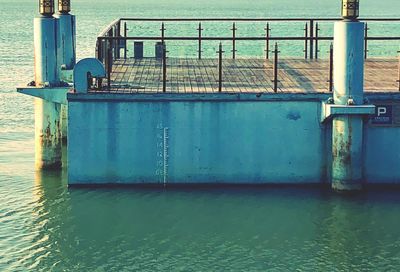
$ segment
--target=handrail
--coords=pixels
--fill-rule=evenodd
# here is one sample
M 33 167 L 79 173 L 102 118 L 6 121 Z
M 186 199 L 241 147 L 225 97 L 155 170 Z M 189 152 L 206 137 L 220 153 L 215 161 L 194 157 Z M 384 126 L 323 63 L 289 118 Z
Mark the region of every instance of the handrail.
M 308 21 L 312 20 L 317 21 L 339 21 L 343 18 L 121 18 L 118 20 L 125 21 L 145 21 L 150 22 L 148 21 L 161 22 L 163 21 L 168 22 L 184 22 L 184 21 L 188 22 L 211 21 L 241 21 L 256 22 L 279 21 Z M 400 18 L 360 18 L 359 21 L 400 21 Z
M 275 51 L 270 50 L 270 41 L 304 41 L 304 53 L 305 59 L 318 59 L 320 50 L 319 45 L 319 41 L 331 41 L 335 38 L 331 36 L 320 36 L 320 26 L 319 22 L 331 22 L 343 20 L 340 18 L 119 18 L 110 23 L 100 34 L 97 38 L 96 45 L 96 56 L 105 65 L 108 77 L 107 84 L 110 89 L 110 77 L 113 67 L 113 62 L 121 57 L 121 49 L 123 49 L 123 58 L 127 57 L 127 46 L 128 41 L 136 40 L 145 41 L 160 41 L 163 46 L 163 59 L 164 71 L 163 81 L 165 90 L 166 74 L 166 56 L 165 41 L 198 41 L 198 58 L 202 59 L 202 41 L 231 41 L 233 46 L 232 55 L 233 60 L 236 56 L 235 46 L 237 41 L 265 41 L 265 58 L 269 59 L 270 52 L 274 52 L 277 61 L 278 55 L 277 45 L 275 45 Z M 271 36 L 270 29 L 270 22 L 304 22 L 303 36 Z M 155 36 L 128 36 L 127 22 L 161 22 L 160 34 Z M 165 22 L 195 22 L 199 23 L 197 35 L 191 36 L 167 36 L 165 33 Z M 265 34 L 258 36 L 238 37 L 236 32 L 237 28 L 236 22 L 266 22 Z M 202 36 L 203 27 L 201 22 L 231 22 L 232 26 L 230 36 Z M 400 36 L 380 36 L 370 36 L 368 32 L 370 26 L 366 24 L 364 41 L 365 49 L 364 56 L 368 59 L 368 41 L 400 41 Z M 368 22 L 400 22 L 400 18 L 363 18 L 359 21 Z M 275 74 L 274 79 L 275 91 L 278 81 L 278 63 L 274 63 Z M 332 61 L 332 48 L 330 51 L 330 70 L 333 66 Z M 332 76 L 330 71 L 330 85 L 328 89 L 332 90 Z M 222 62 L 222 57 L 220 53 L 220 62 Z

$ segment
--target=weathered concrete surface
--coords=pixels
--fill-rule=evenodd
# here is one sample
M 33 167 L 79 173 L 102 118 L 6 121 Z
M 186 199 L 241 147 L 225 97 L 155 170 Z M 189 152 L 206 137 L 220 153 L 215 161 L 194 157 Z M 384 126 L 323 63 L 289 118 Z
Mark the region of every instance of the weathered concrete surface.
M 61 168 L 61 135 L 60 112 L 61 105 L 45 100 L 35 99 L 35 164 L 37 169 L 57 169 Z M 36 87 L 57 87 L 60 83 L 59 78 L 59 74 L 57 66 L 57 46 L 56 42 L 57 36 L 57 20 L 52 17 L 46 17 L 42 16 L 34 19 L 34 39 L 35 61 L 35 79 Z M 40 88 L 32 91 L 40 92 Z M 52 92 L 50 88 L 46 91 Z
M 321 105 L 319 101 L 305 101 L 300 103 L 296 101 L 256 102 L 187 102 L 183 101 L 157 102 L 127 102 L 122 100 L 95 102 L 90 100 L 69 101 L 68 162 L 69 184 L 114 183 L 285 183 L 316 183 L 326 181 L 325 138 L 324 128 L 320 122 L 320 113 Z
M 60 112 L 61 105 L 37 98 L 35 100 L 35 165 L 37 169 L 60 169 L 62 165 L 61 135 Z
M 69 104 L 69 126 L 68 162 L 69 184 L 89 184 L 122 183 L 127 184 L 160 183 L 223 183 L 270 184 L 328 183 L 332 176 L 332 126 L 330 122 L 321 123 L 321 102 L 327 99 L 326 95 L 305 95 L 282 94 L 261 96 L 249 94 L 239 96 L 210 94 L 194 96 L 191 100 L 190 96 L 170 94 L 156 95 L 82 94 L 68 94 Z M 369 125 L 368 120 L 364 118 L 362 164 L 357 166 L 365 171 L 362 176 L 363 183 L 374 184 L 400 184 L 400 126 L 380 127 Z M 379 104 L 383 101 L 400 102 L 400 95 L 383 93 L 378 95 L 367 95 L 373 104 Z M 336 143 L 338 153 L 344 143 Z M 340 167 L 346 171 L 352 171 L 348 168 Z
M 360 22 L 352 22 L 343 21 L 335 23 L 334 30 L 334 91 L 333 96 L 335 104 L 351 108 L 355 105 L 364 105 L 364 30 L 365 24 Z M 332 128 L 332 188 L 339 191 L 351 191 L 362 189 L 363 174 L 363 115 L 345 115 L 343 116 L 334 117 Z

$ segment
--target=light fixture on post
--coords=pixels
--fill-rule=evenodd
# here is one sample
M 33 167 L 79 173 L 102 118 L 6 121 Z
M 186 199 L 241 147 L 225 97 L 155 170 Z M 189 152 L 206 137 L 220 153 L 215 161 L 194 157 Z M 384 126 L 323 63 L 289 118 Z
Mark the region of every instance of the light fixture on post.
M 39 11 L 41 15 L 48 16 L 52 16 L 54 13 L 54 0 L 39 0 Z
M 68 14 L 71 10 L 71 5 L 70 0 L 59 0 L 58 3 L 58 9 L 59 13 L 66 14 Z
M 359 0 L 342 0 L 342 17 L 347 20 L 349 20 L 356 21 L 359 16 Z

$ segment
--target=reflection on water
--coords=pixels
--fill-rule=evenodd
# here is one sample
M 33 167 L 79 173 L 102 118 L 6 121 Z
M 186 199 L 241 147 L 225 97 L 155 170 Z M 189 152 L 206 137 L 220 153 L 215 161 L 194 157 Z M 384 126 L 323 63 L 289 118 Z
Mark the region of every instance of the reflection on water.
M 196 189 L 153 190 L 128 188 L 112 189 L 66 189 L 64 173 L 40 172 L 35 175 L 35 187 L 32 191 L 30 205 L 15 211 L 3 207 L 0 222 L 3 227 L 0 231 L 2 237 L 3 265 L 7 269 L 28 268 L 36 271 L 63 270 L 105 271 L 136 270 L 155 271 L 219 271 L 223 270 L 258 271 L 267 269 L 286 270 L 393 270 L 400 266 L 399 206 L 400 196 L 398 192 L 380 192 L 364 194 L 354 197 L 341 197 L 319 189 L 282 188 Z

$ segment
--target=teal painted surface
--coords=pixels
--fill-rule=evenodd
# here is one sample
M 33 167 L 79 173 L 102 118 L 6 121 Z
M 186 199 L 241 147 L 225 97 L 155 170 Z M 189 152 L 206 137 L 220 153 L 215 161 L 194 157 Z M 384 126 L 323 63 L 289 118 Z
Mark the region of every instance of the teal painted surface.
M 365 24 L 360 22 L 336 22 L 334 25 L 334 76 L 334 87 L 333 96 L 335 104 L 350 108 L 354 105 L 360 106 L 365 104 L 364 101 L 364 34 Z M 332 132 L 332 187 L 336 190 L 343 191 L 362 190 L 364 149 L 363 144 L 363 119 L 369 116 L 357 115 L 345 115 L 333 117 Z
M 57 27 L 57 20 L 52 17 L 38 17 L 34 19 L 34 43 L 35 65 L 35 80 L 37 84 L 36 86 L 44 86 L 46 83 L 51 86 L 58 86 L 59 82 L 59 75 L 57 63 L 57 35 L 56 31 Z
M 120 95 L 113 102 L 112 95 L 100 95 L 70 94 L 69 139 L 68 158 L 69 184 L 120 183 L 124 184 L 157 183 L 229 183 L 260 184 L 287 183 L 291 184 L 308 183 L 327 183 L 332 177 L 332 136 L 333 131 L 331 123 L 321 123 L 321 103 L 312 94 L 309 101 L 305 100 L 294 101 L 294 95 L 279 95 L 278 100 L 273 99 L 261 101 L 253 99 L 231 101 L 221 100 L 224 95 L 218 96 L 210 95 L 209 101 L 196 102 L 180 100 L 172 95 L 163 95 L 171 101 L 159 101 L 150 95 L 144 95 L 135 102 L 136 96 Z M 352 152 L 364 152 L 365 156 L 361 161 L 351 164 L 344 164 L 336 169 L 335 176 L 347 182 L 348 175 L 362 176 L 362 180 L 357 179 L 358 183 L 379 184 L 400 184 L 400 145 L 397 140 L 400 132 L 400 127 L 372 127 L 365 118 L 363 130 L 360 123 L 350 122 L 353 133 L 364 132 L 353 137 L 364 138 L 363 145 L 354 144 L 354 139 L 347 137 L 353 146 Z M 377 96 L 386 101 L 397 95 L 385 94 L 368 96 L 370 100 Z M 336 124 L 336 129 L 349 129 L 349 127 Z M 166 154 L 164 149 L 166 137 L 168 149 Z M 350 135 L 347 130 L 338 132 Z M 374 103 L 379 104 L 379 100 L 374 99 Z M 363 149 L 354 150 L 358 146 Z
M 324 181 L 326 165 L 323 158 L 325 142 L 323 128 L 320 122 L 320 102 L 222 102 L 218 103 L 210 102 L 92 102 L 69 102 L 68 166 L 69 184 L 104 183 L 241 183 L 245 184 L 270 183 L 315 183 Z

